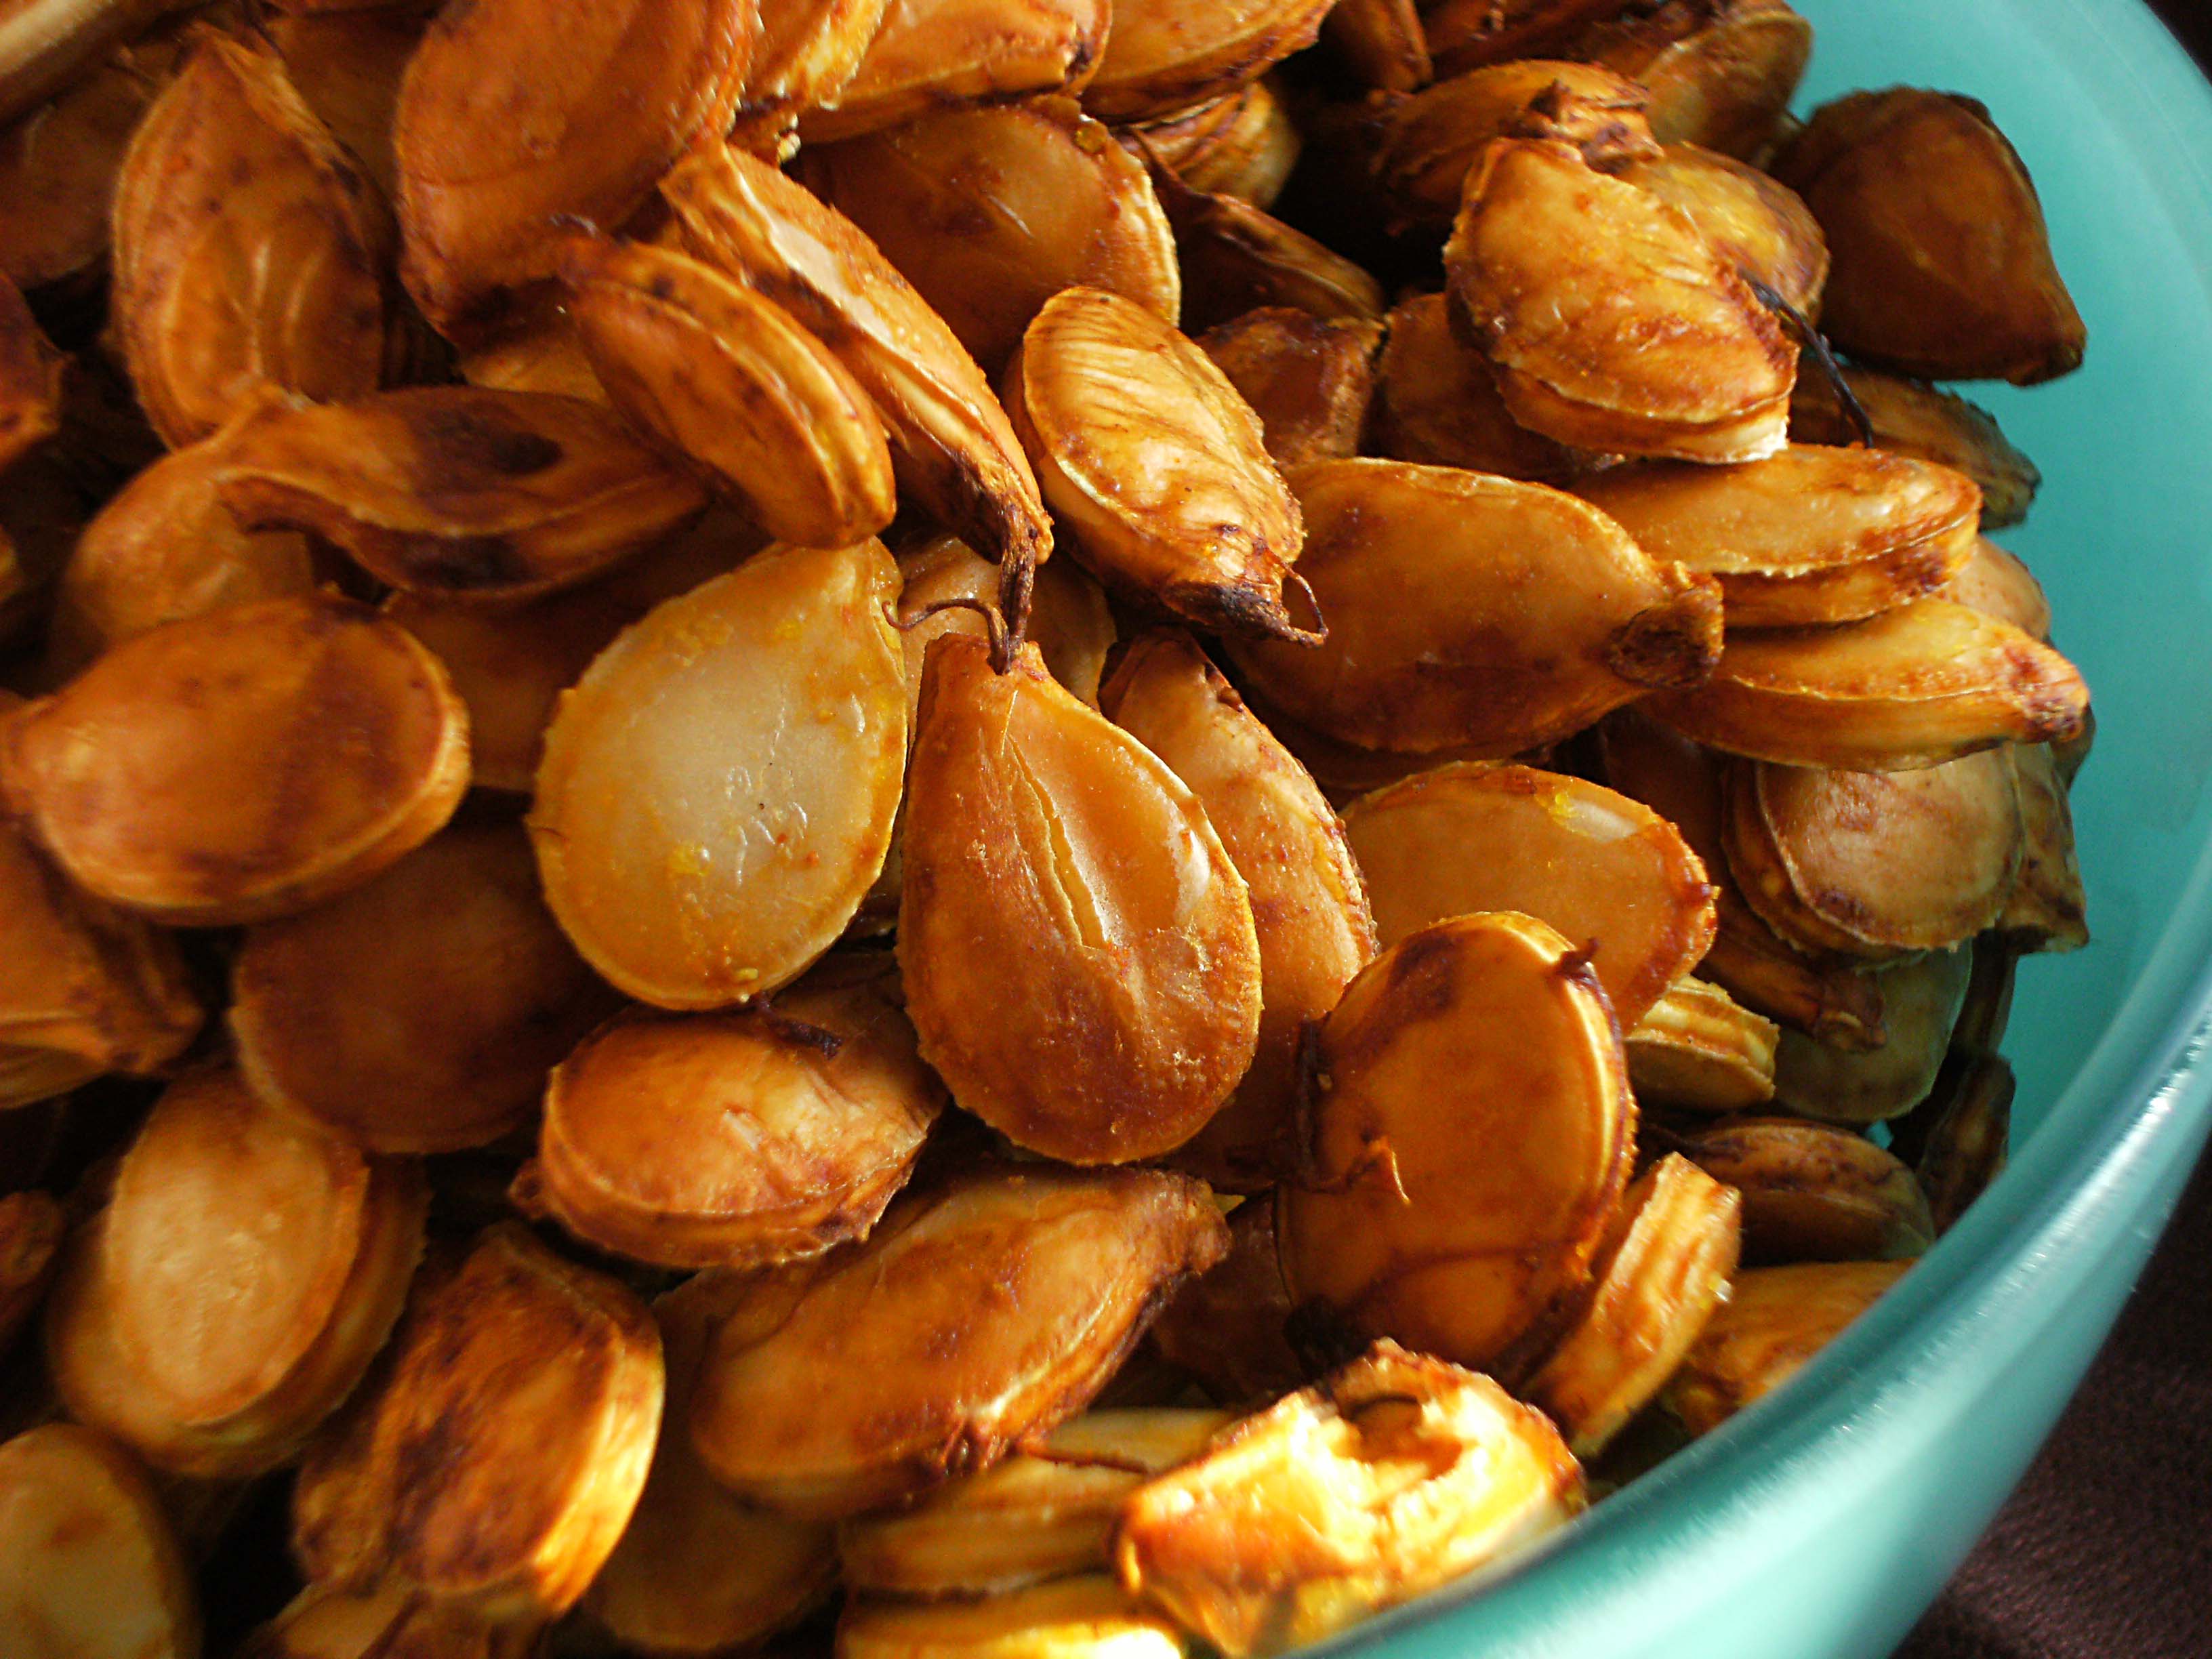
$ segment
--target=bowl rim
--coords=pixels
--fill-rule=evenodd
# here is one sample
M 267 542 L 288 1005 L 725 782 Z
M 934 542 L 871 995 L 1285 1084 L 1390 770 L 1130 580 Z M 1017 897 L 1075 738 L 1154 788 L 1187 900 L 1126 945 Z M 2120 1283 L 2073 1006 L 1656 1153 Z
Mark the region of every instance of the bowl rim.
M 1607 1498 L 1537 1552 L 1493 1577 L 1465 1580 L 1345 1632 L 1315 1651 L 1348 1655 L 1412 1636 L 1452 1633 L 1504 1647 L 1553 1631 L 1570 1591 L 1608 1598 L 1628 1592 L 1623 1572 L 1663 1578 L 1691 1511 L 1701 1537 L 1731 1529 L 1850 1455 L 1896 1413 L 1894 1399 L 1945 1374 L 1974 1369 L 1973 1338 L 2002 1326 L 2030 1338 L 2057 1322 L 2072 1291 L 2122 1258 L 2133 1280 L 2212 1124 L 2212 843 L 2200 849 L 2177 903 L 2099 1039 L 2003 1175 L 1899 1285 L 1784 1388 Z M 2077 72 L 2076 83 L 2136 155 L 2159 154 L 2167 171 L 2148 174 L 2178 243 L 2212 254 L 2212 81 L 2142 0 L 2011 0 L 2024 25 L 2066 38 L 2060 50 L 2089 53 L 2131 84 L 2126 105 L 2095 97 L 2090 80 Z

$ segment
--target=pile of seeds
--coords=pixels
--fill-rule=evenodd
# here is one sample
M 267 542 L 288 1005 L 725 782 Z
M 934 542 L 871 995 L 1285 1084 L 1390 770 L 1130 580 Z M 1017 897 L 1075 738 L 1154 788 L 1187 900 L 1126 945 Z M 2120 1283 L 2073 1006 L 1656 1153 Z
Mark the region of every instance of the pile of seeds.
M 2031 572 L 1985 535 L 2026 515 L 2039 479 L 1987 415 L 1934 382 L 2065 374 L 2085 342 L 2019 158 L 1971 99 L 1901 88 L 1790 115 L 1812 31 L 1776 0 L 27 0 L 0 38 L 0 1623 L 48 1659 L 469 1659 L 830 1650 L 848 1659 L 1067 1659 L 1273 1653 L 1514 1559 L 1613 1487 L 1778 1388 L 1899 1277 L 2002 1168 L 2012 1078 L 1997 1054 L 2016 957 L 2087 942 L 2067 794 L 2088 747 L 2088 701 Z

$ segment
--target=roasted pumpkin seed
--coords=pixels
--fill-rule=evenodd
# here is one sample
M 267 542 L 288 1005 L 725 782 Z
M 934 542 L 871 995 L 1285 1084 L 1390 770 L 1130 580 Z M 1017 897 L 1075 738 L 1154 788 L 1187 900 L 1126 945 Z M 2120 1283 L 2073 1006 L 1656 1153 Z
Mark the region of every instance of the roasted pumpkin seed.
M 1073 1576 L 978 1601 L 902 1601 L 856 1600 L 849 1602 L 837 1626 L 837 1659 L 1182 1659 L 1188 1645 L 1171 1621 L 1140 1603 L 1103 1572 Z
M 810 146 L 892 126 L 935 110 L 1039 93 L 1076 92 L 1095 74 L 1112 13 L 1106 0 L 890 0 L 852 79 L 800 119 L 799 134 Z
M 1818 223 L 1808 208 L 1787 187 L 1745 162 L 1690 143 L 1671 143 L 1652 156 L 1638 156 L 1619 172 L 1620 177 L 1678 208 L 1717 253 L 1809 319 L 1818 317 L 1831 258 Z
M 1280 1266 L 1275 1224 L 1277 1205 L 1271 1193 L 1240 1203 L 1229 1217 L 1229 1253 L 1220 1263 L 1186 1284 L 1167 1305 L 1150 1334 L 1153 1352 L 1225 1407 L 1258 1407 L 1303 1386 L 1313 1375 L 1292 1346 L 1286 1330 L 1294 1311 Z
M 2009 441 L 1989 412 L 1958 396 L 1927 384 L 1856 366 L 1844 367 L 1842 376 L 1872 429 L 1874 447 L 1952 468 L 1975 480 L 1983 491 L 1981 526 L 1988 532 L 2024 521 L 2043 478 L 2033 461 Z M 1849 445 L 1861 437 L 1826 375 L 1802 376 L 1792 401 L 1790 438 L 1798 444 Z
M 1749 1109 L 1774 1097 L 1778 1044 L 1783 1035 L 1778 1024 L 1738 1005 L 1723 988 L 1687 975 L 1670 987 L 1624 1037 L 1630 1075 L 1638 1100 L 1697 1112 L 1721 1114 Z
M 1155 118 L 1211 100 L 1234 90 L 1314 41 L 1331 0 L 1116 0 L 1103 52 L 1083 94 L 1085 106 L 1102 119 L 1127 122 Z
M 2018 745 L 2008 751 L 2014 763 L 2021 813 L 2022 850 L 2018 877 L 1994 926 L 2015 945 L 2033 951 L 2068 951 L 2089 944 L 2086 896 L 2075 844 L 2068 785 L 2059 773 L 2057 757 L 2049 744 Z
M 1613 14 L 1579 36 L 1569 55 L 1588 58 L 1643 83 L 1650 89 L 1652 130 L 1665 143 L 1694 143 L 1735 157 L 1750 158 L 1764 151 L 1773 137 L 1807 66 L 1813 44 L 1812 26 L 1781 0 L 1673 0 L 1672 3 L 1606 8 Z
M 1803 1264 L 1747 1270 L 1735 1276 L 1729 1302 L 1713 1316 L 1664 1396 L 1668 1407 L 1694 1435 L 1710 1432 L 1735 1413 L 1781 1387 L 1900 1279 L 1911 1265 L 1909 1261 Z
M 2007 623 L 2045 643 L 2049 644 L 2052 616 L 2050 601 L 2034 576 L 2017 556 L 1985 537 L 1977 538 L 1972 553 L 1938 595 Z
M 1460 339 L 1451 325 L 1448 297 L 1433 294 L 1407 301 L 1390 312 L 1376 374 L 1376 399 L 1370 444 L 1372 453 L 1389 458 L 1560 486 L 1604 465 L 1606 459 L 1568 447 L 1522 427 L 1509 414 L 1486 361 Z
M 1826 1122 L 1858 1126 L 1893 1119 L 1918 1105 L 1934 1085 L 1969 986 L 1972 957 L 1966 950 L 1940 951 L 1861 973 L 1879 1002 L 1878 1046 L 1849 1052 L 1797 1030 L 1784 1030 L 1776 1052 L 1773 1086 L 1777 1103 L 1790 1111 Z
M 1211 329 L 1198 341 L 1241 397 L 1261 418 L 1267 452 L 1285 472 L 1311 461 L 1347 458 L 1358 453 L 1374 385 L 1374 364 L 1383 331 L 1379 325 L 1357 319 L 1323 319 L 1289 307 L 1261 307 Z

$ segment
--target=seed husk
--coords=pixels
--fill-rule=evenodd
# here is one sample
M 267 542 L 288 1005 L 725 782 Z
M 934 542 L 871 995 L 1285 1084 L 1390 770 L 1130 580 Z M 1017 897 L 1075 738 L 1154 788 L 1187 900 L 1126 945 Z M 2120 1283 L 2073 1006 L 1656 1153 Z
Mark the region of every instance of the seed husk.
M 1307 1167 L 1279 1190 L 1277 1224 L 1284 1271 L 1295 1304 L 1317 1302 L 1358 1334 L 1390 1338 L 1460 1364 L 1505 1369 L 1556 1335 L 1582 1286 L 1632 1160 L 1635 1110 L 1613 1012 L 1585 958 L 1546 923 L 1510 912 L 1453 918 L 1403 938 L 1354 980 L 1316 1036 Z
M 2014 763 L 2021 810 L 2022 854 L 2017 878 L 1994 925 L 2008 940 L 2027 950 L 2060 952 L 2082 948 L 2091 941 L 2086 915 L 2087 901 L 2075 842 L 2068 786 L 2061 775 L 2057 755 L 2049 744 L 2018 745 L 2008 751 Z
M 1923 382 L 1852 364 L 1843 370 L 1844 380 L 1872 426 L 1875 447 L 1950 467 L 1972 478 L 1983 489 L 1982 528 L 1990 532 L 2023 522 L 2043 478 L 2033 461 L 2008 441 L 1991 415 L 1964 398 Z M 1802 376 L 1793 398 L 1790 426 L 1791 441 L 1799 444 L 1849 445 L 1860 438 L 1826 375 Z
M 1508 411 L 1486 361 L 1461 339 L 1451 324 L 1449 299 L 1439 293 L 1408 301 L 1392 310 L 1376 373 L 1376 402 L 1370 442 L 1371 453 L 1389 458 L 1561 486 L 1607 464 L 1607 459 L 1566 447 L 1521 426 Z
M 1034 1444 L 980 1474 L 940 1486 L 909 1510 L 847 1521 L 838 1530 L 838 1554 L 847 1585 L 864 1594 L 915 1596 L 999 1595 L 1069 1574 L 1106 1571 L 1108 1534 L 1122 1499 L 1146 1479 L 1201 1454 L 1215 1434 L 1234 1420 L 1227 1413 L 1200 1407 L 1095 1409 L 1063 1423 Z
M 1717 1308 L 1725 1302 L 1738 1261 L 1741 1204 L 1739 1194 L 1677 1153 L 1655 1163 L 1625 1194 L 1594 1267 L 1589 1305 L 1528 1384 L 1528 1397 L 1558 1425 L 1574 1455 L 1585 1461 L 1596 1457 L 1634 1415 L 1656 1395 L 1681 1362 Z
M 1805 70 L 1813 47 L 1813 26 L 1780 0 L 1692 0 L 1691 3 L 1608 9 L 1616 15 L 1596 22 L 1577 40 L 1571 55 L 1586 57 L 1644 84 L 1650 89 L 1652 130 L 1663 143 L 1692 143 L 1745 160 L 1762 153 L 1773 140 Z
M 828 345 L 874 402 L 891 445 L 899 483 L 946 527 L 1010 570 L 1035 566 L 1050 553 L 1050 529 L 1030 465 L 981 372 L 947 325 L 857 226 L 766 162 L 722 144 L 701 147 L 663 179 L 659 187 L 692 253 L 781 305 Z
M 626 1015 L 601 1028 L 552 1073 L 537 1158 L 518 1184 L 580 1239 L 631 1259 L 681 1268 L 774 1267 L 865 1237 L 907 1179 L 945 1101 L 944 1088 L 918 1060 L 912 1029 L 897 1003 L 889 956 L 831 957 L 768 1007 L 710 1015 Z
M 553 1066 L 613 1001 L 554 923 L 541 898 L 528 838 L 512 823 L 481 823 L 451 828 L 369 882 L 303 915 L 250 928 L 234 958 L 229 1028 L 241 1070 L 258 1097 L 281 1110 L 382 1153 L 430 1153 L 487 1145 L 530 1121 Z
M 147 110 L 115 186 L 112 313 L 133 383 L 155 429 L 173 447 L 204 438 L 240 410 L 258 386 L 272 386 L 319 399 L 355 398 L 377 386 L 385 358 L 386 277 L 394 234 L 388 210 L 358 167 L 300 99 L 267 44 L 209 31 L 198 35 L 178 76 Z
M 448 334 L 468 331 L 501 291 L 550 274 L 560 244 L 548 231 L 562 222 L 618 227 L 647 200 L 654 181 L 694 143 L 727 131 L 761 33 L 758 9 L 741 0 L 709 0 L 677 13 L 652 0 L 565 6 L 556 13 L 537 0 L 489 0 L 438 15 L 409 62 L 396 108 L 393 137 L 403 244 L 401 276 L 427 318 Z
M 358 1594 L 312 1585 L 302 1591 L 269 1623 L 255 1631 L 239 1650 L 239 1659 L 529 1659 L 544 1636 L 543 1620 L 489 1620 L 465 1608 L 429 1601 L 404 1582 L 392 1582 Z
M 48 1423 L 0 1444 L 0 1532 L 11 1544 L 0 1559 L 0 1620 L 16 1633 L 33 1632 L 69 1659 L 198 1659 L 202 1632 L 191 1571 L 160 1499 L 146 1476 L 125 1451 L 97 1431 L 66 1423 Z
M 1147 1482 L 1125 1500 L 1112 1545 L 1117 1576 L 1222 1654 L 1238 1659 L 1318 1640 L 1382 1609 L 1504 1561 L 1578 1512 L 1585 1501 L 1581 1470 L 1550 1423 L 1482 1376 L 1383 1341 L 1325 1381 L 1226 1431 L 1205 1456 Z
M 757 1279 L 721 1325 L 700 1376 L 690 1420 L 695 1446 L 713 1476 L 740 1496 L 793 1516 L 838 1518 L 915 1496 L 953 1476 L 978 1472 L 1083 1408 L 1111 1376 L 1173 1286 L 1220 1259 L 1226 1231 L 1201 1183 L 1161 1171 L 1131 1170 L 1081 1172 L 1042 1166 L 978 1170 L 935 1190 L 902 1197 L 858 1249 Z
M 1907 772 L 1848 772 L 1741 763 L 1729 769 L 1729 814 L 1723 832 L 1731 871 L 1747 902 L 1776 932 L 1803 950 L 1882 960 L 1960 945 L 1996 922 L 2016 884 L 2026 845 L 2011 747 L 1975 753 L 1937 767 Z
M 837 145 L 809 147 L 803 154 L 800 174 L 817 194 L 860 227 L 944 319 L 986 373 L 1000 371 L 1047 300 L 1078 284 L 1120 294 L 1172 325 L 1180 319 L 1181 280 L 1172 232 L 1143 165 L 1069 98 L 1049 97 L 1012 106 L 950 110 Z
M 1817 220 L 1789 188 L 1742 161 L 1689 143 L 1670 143 L 1650 156 L 1636 158 L 1619 172 L 1621 178 L 1674 205 L 1686 216 L 1714 250 L 1810 319 L 1818 318 L 1831 258 Z
M 1660 997 L 1705 955 L 1715 929 L 1714 895 L 1701 861 L 1671 824 L 1642 804 L 1584 780 L 1521 765 L 1461 763 L 1427 771 L 1364 797 L 1346 809 L 1345 829 L 1372 898 L 1378 935 L 1385 947 L 1434 922 L 1461 915 L 1510 909 L 1541 920 L 1583 946 L 1624 1030 L 1633 1030 Z
M 1312 44 L 1330 7 L 1329 0 L 1123 0 L 1116 5 L 1097 69 L 1082 92 L 1085 106 L 1103 120 L 1125 123 L 1157 118 L 1218 98 L 1256 78 L 1283 59 Z
M 292 1548 L 311 1581 L 356 1591 L 398 1576 L 434 1600 L 462 1605 L 493 1620 L 550 1619 L 571 1607 L 597 1576 L 635 1510 L 646 1480 L 663 1410 L 664 1373 L 660 1340 L 649 1311 L 618 1281 L 557 1258 L 517 1224 L 505 1223 L 484 1232 L 457 1267 L 423 1278 L 378 1376 L 303 1464 L 292 1495 Z
M 1304 136 L 1270 76 L 1253 82 L 1231 94 L 1173 116 L 1121 129 L 1123 142 L 1165 167 L 1192 191 L 1234 197 L 1264 212 L 1280 195 L 1303 152 Z
M 1359 746 L 1419 754 L 1454 748 L 1504 758 L 1566 736 L 1655 685 L 1696 684 L 1717 646 L 1719 595 L 1716 583 L 1650 561 L 1613 522 L 1580 501 L 1540 486 L 1408 463 L 1364 459 L 1315 464 L 1294 479 L 1307 530 L 1298 568 L 1330 632 L 1321 646 L 1231 639 L 1231 657 L 1271 703 L 1328 737 Z
M 1261 995 L 1258 1045 L 1250 1066 L 1223 1109 L 1173 1156 L 1176 1165 L 1230 1191 L 1268 1186 L 1286 1166 L 1294 1109 L 1302 1084 L 1298 1053 L 1304 1027 L 1334 1008 L 1344 988 L 1379 948 L 1364 885 L 1345 831 L 1312 780 L 1243 703 L 1188 635 L 1159 632 L 1137 640 L 1123 655 L 1100 701 L 1108 715 L 1167 764 L 1196 796 L 1226 854 L 1248 887 L 1258 951 Z
M 1863 1126 L 1896 1118 L 1916 1107 L 1933 1088 L 1969 986 L 1972 955 L 1964 949 L 1938 951 L 1860 973 L 1879 1000 L 1878 1047 L 1847 1052 L 1800 1031 L 1785 1030 L 1777 1050 L 1774 1079 L 1776 1102 L 1790 1112 L 1833 1124 Z
M 1700 978 L 1686 975 L 1675 981 L 1624 1037 L 1631 1079 L 1639 1102 L 1716 1115 L 1750 1109 L 1774 1097 L 1778 1044 L 1784 1036 L 1778 1024 L 1737 1004 L 1723 989 Z
M 2083 360 L 2087 331 L 2052 259 L 2040 203 L 2020 158 L 1979 102 L 1948 94 L 1899 88 L 1854 94 L 1824 106 L 1774 160 L 1776 175 L 1802 195 L 1820 221 L 1835 258 L 1822 322 L 1837 345 L 1882 368 L 1930 380 L 2004 379 L 2025 386 L 2072 372 Z
M 1979 537 L 1964 563 L 1938 595 L 2008 623 L 2045 644 L 2050 643 L 2052 611 L 2049 599 L 2025 562 L 1987 537 Z
M 1498 374 L 1499 389 L 1516 421 L 1566 445 L 1596 451 L 1709 462 L 1756 461 L 1784 447 L 1798 350 L 1779 320 L 1681 210 L 1634 185 L 1595 172 L 1571 143 L 1510 139 L 1492 144 L 1472 171 L 1445 260 L 1453 297 Z
M 2073 664 L 2011 625 L 1947 600 L 1918 599 L 1849 627 L 1781 629 L 1731 635 L 1710 679 L 1691 690 L 1660 693 L 1650 701 L 1651 713 L 1695 740 L 1729 752 L 1787 765 L 1862 771 L 1928 769 L 2002 744 L 2061 741 L 2078 733 L 2087 708 L 2087 690 Z
M 749 148 L 779 159 L 794 138 L 792 128 L 809 113 L 836 104 L 854 78 L 891 9 L 887 0 L 759 0 L 761 33 L 741 84 L 733 125 L 735 135 Z
M 607 648 L 562 702 L 546 740 L 530 823 L 549 906 L 580 951 L 610 982 L 641 1000 L 676 1010 L 727 1007 L 790 982 L 837 939 L 884 864 L 898 805 L 907 727 L 903 662 L 888 610 L 896 592 L 897 568 L 878 542 L 836 549 L 770 548 L 733 571 L 658 606 Z
M 435 659 L 404 631 L 351 601 L 317 592 L 234 607 L 162 627 L 111 650 L 79 678 L 6 724 L 0 765 L 9 797 L 39 841 L 77 884 L 111 902 L 176 925 L 222 926 L 293 914 L 366 881 L 432 836 L 451 817 L 467 784 L 466 714 Z M 334 708 L 346 710 L 346 740 L 334 743 L 330 724 Z
M 1118 1163 L 1163 1155 L 1186 1142 L 1221 1109 L 1253 1061 L 1261 1004 L 1261 962 L 1247 891 L 1198 799 L 1158 758 L 1056 684 L 1028 646 L 1000 672 L 984 641 L 950 635 L 931 645 L 909 775 L 898 952 L 921 1049 L 962 1106 L 1026 1149 L 1075 1164 Z M 1053 988 L 1041 996 L 978 997 L 978 972 L 1000 983 Z
M 1781 1387 L 1900 1279 L 1912 1264 L 1908 1261 L 1876 1262 L 1820 1262 L 1750 1269 L 1735 1276 L 1729 1302 L 1714 1315 L 1664 1395 L 1667 1407 L 1694 1436 L 1711 1432 L 1734 1414 Z
M 1305 641 L 1314 632 L 1293 621 L 1281 591 L 1304 542 L 1297 504 L 1267 450 L 1261 420 L 1197 343 L 1132 301 L 1097 289 L 1063 289 L 1036 314 L 1006 377 L 1007 411 L 1036 468 L 1045 498 L 1072 537 L 1073 550 L 1106 585 L 1127 597 L 1157 605 L 1211 629 Z
M 1374 364 L 1384 335 L 1381 325 L 1358 319 L 1322 319 L 1290 307 L 1261 307 L 1208 331 L 1198 342 L 1262 422 L 1265 447 L 1279 468 L 1286 472 L 1310 461 L 1347 458 L 1358 453 L 1374 386 Z
M 1950 1058 L 1930 1099 L 1945 1102 L 1929 1130 L 1917 1164 L 1917 1179 L 1926 1193 L 1936 1233 L 1946 1233 L 2005 1170 L 2015 1083 L 2010 1066 L 2000 1056 L 1972 1049 L 1959 1049 Z
M 242 419 L 227 434 L 216 489 L 241 529 L 301 529 L 332 542 L 378 579 L 400 589 L 458 602 L 512 605 L 578 584 L 681 529 L 704 512 L 708 495 L 696 478 L 633 437 L 611 410 L 586 401 L 555 394 L 445 385 L 405 388 L 337 404 L 272 399 Z
M 1681 1141 L 1681 1151 L 1710 1176 L 1741 1193 L 1744 1255 L 1753 1265 L 1902 1259 L 1917 1256 L 1933 1245 L 1935 1234 L 1926 1200 L 1909 1165 L 1850 1129 L 1789 1118 L 1747 1118 L 1704 1127 Z

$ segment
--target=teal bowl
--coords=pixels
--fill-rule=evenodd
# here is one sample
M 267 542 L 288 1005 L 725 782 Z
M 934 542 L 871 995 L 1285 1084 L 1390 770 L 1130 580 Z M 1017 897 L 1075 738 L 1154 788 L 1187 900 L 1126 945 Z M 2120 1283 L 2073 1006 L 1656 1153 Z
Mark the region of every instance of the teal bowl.
M 2075 799 L 2095 944 L 2085 952 L 2025 964 L 2006 1048 L 2020 1077 L 2012 1168 L 1911 1274 L 1789 1387 L 1593 1510 L 1509 1577 L 1419 1601 L 1334 1644 L 1339 1652 L 1388 1647 L 1393 1658 L 1865 1659 L 1889 1652 L 1933 1599 L 2028 1464 L 2105 1337 L 2175 1202 L 2212 1117 L 2212 88 L 2139 0 L 1795 0 L 1819 29 L 1805 106 L 1856 88 L 1912 83 L 1966 93 L 1984 101 L 2027 161 L 2051 218 L 2057 257 L 2090 327 L 2087 368 L 2033 392 L 1974 387 L 2048 479 L 2028 524 L 2005 536 L 2051 590 L 2059 643 L 2086 671 L 2099 714 L 2099 739 Z M 2083 1539 L 2079 1571 L 2100 1571 L 2094 1539 Z

